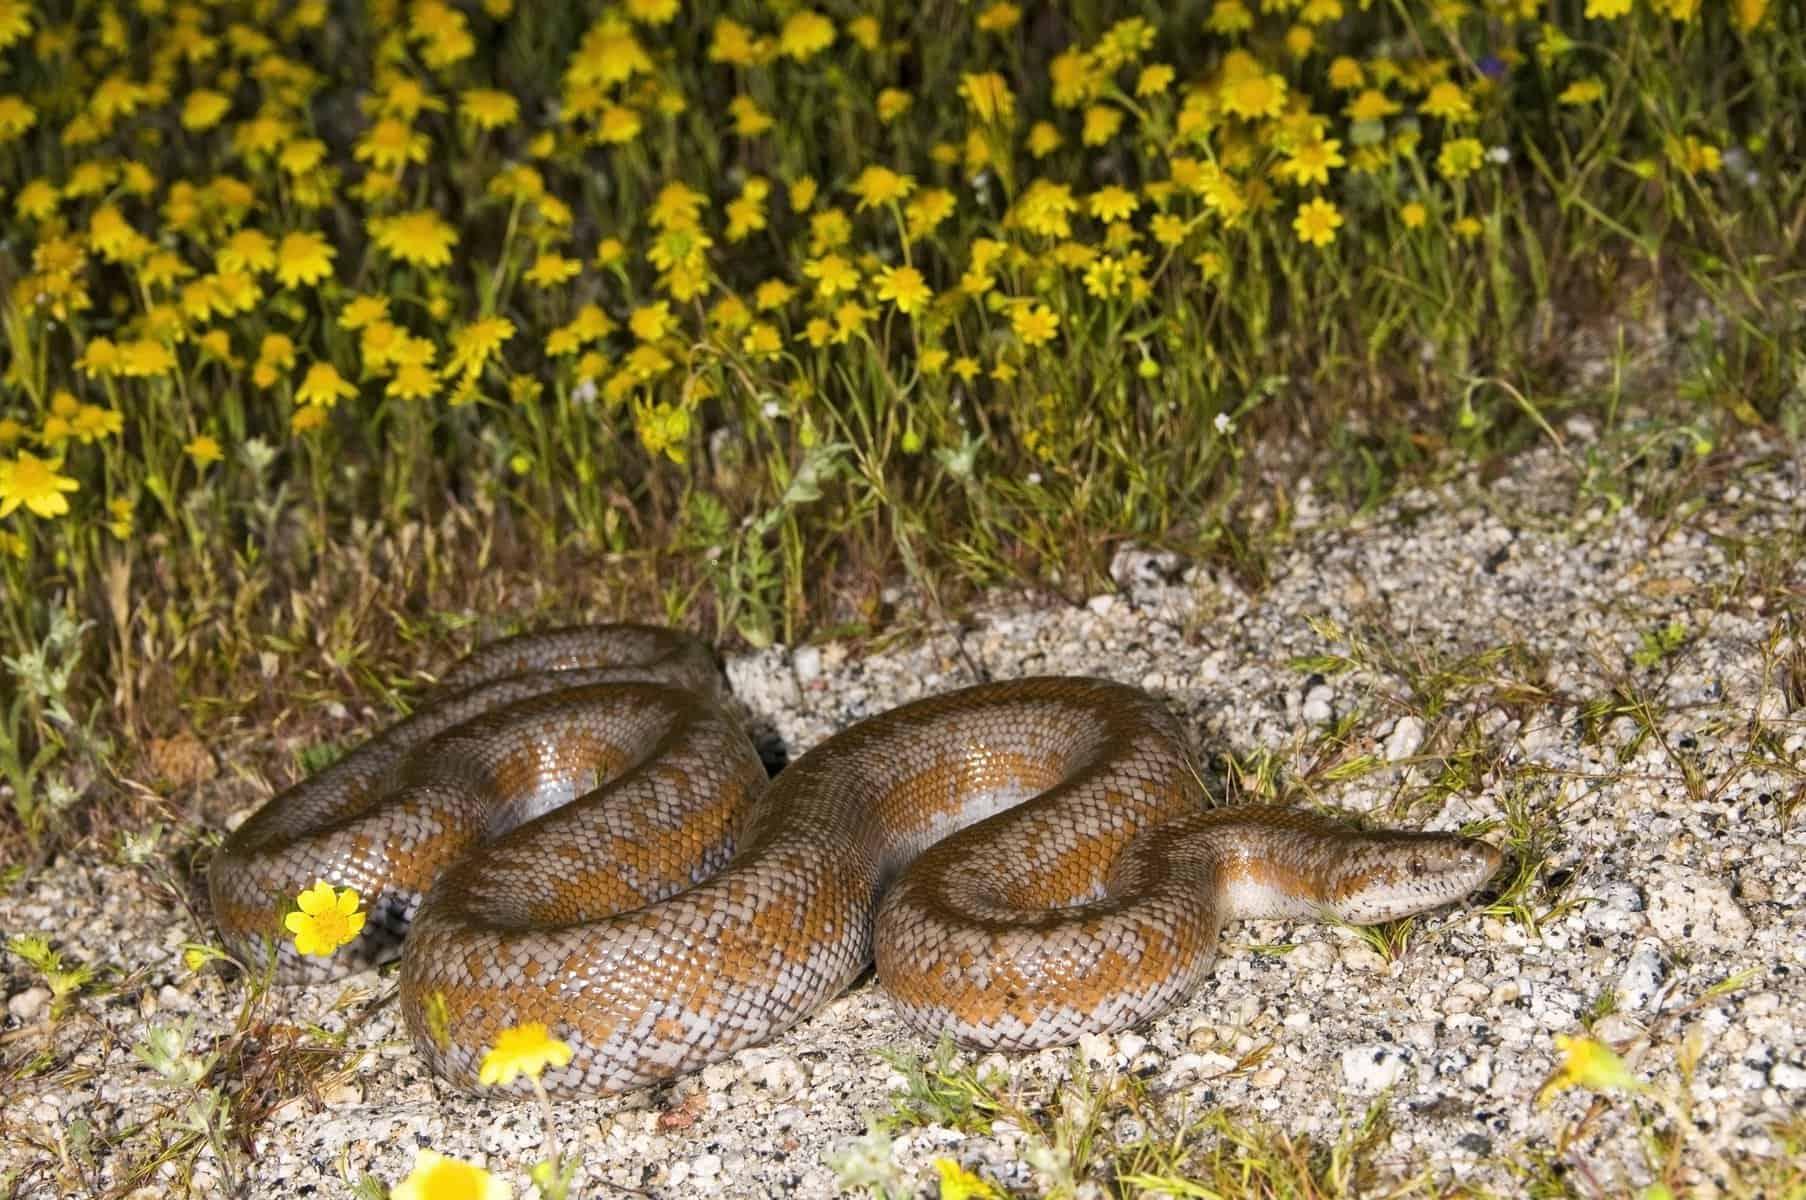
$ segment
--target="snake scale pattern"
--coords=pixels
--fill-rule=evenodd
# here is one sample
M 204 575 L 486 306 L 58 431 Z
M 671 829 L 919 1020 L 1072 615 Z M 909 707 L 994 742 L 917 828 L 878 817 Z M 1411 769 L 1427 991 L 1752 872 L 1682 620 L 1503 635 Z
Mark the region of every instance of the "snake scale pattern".
M 433 703 L 267 803 L 228 838 L 209 869 L 214 915 L 229 948 L 247 965 L 274 961 L 278 979 L 313 980 L 400 955 L 400 1005 L 418 1050 L 438 1074 L 473 1088 L 482 1057 L 504 1028 L 540 1020 L 575 1050 L 571 1063 L 543 1076 L 553 1095 L 608 1094 L 671 1078 L 772 1038 L 842 992 L 875 958 L 879 978 L 910 1025 L 976 1047 L 1031 1050 L 1130 1027 L 1173 1006 L 1208 972 L 1222 925 L 1251 916 L 1331 916 L 1360 924 L 1420 912 L 1462 898 L 1496 873 L 1502 856 L 1488 843 L 1447 834 L 1356 831 L 1301 812 L 1263 805 L 1208 809 L 1179 724 L 1157 700 L 1138 689 L 1099 679 L 1049 677 L 985 684 L 917 701 L 860 722 L 808 751 L 771 781 L 720 693 L 720 675 L 706 646 L 678 631 L 615 624 L 526 635 L 484 646 L 448 673 Z M 331 959 L 303 958 L 280 936 L 284 904 L 318 880 L 356 889 L 369 905 L 364 933 Z

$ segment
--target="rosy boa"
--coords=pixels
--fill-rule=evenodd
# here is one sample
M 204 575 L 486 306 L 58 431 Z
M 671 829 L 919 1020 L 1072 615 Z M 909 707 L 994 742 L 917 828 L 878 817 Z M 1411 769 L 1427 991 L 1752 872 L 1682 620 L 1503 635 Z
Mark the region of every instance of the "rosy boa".
M 1261 805 L 1208 809 L 1179 724 L 1160 702 L 1138 689 L 1098 679 L 1049 677 L 985 684 L 903 705 L 840 732 L 791 763 L 770 785 L 750 741 L 719 698 L 720 675 L 706 646 L 676 631 L 619 624 L 529 635 L 484 646 L 450 672 L 435 702 L 266 804 L 228 838 L 209 871 L 214 913 L 229 947 L 247 965 L 275 962 L 279 979 L 319 978 L 401 953 L 400 1003 L 418 1049 L 438 1073 L 467 1088 L 501 1030 L 541 1020 L 575 1055 L 543 1078 L 555 1095 L 618 1092 L 686 1072 L 772 1038 L 838 995 L 871 963 L 908 1023 L 971 1046 L 1024 1050 L 1128 1028 L 1175 1005 L 1209 970 L 1221 926 L 1244 917 L 1333 917 L 1358 924 L 1396 918 L 1460 899 L 1496 873 L 1501 853 L 1484 842 L 1443 833 L 1359 832 L 1302 812 Z M 318 880 L 356 889 L 370 905 L 365 933 L 330 960 L 302 959 L 280 935 L 283 907 Z

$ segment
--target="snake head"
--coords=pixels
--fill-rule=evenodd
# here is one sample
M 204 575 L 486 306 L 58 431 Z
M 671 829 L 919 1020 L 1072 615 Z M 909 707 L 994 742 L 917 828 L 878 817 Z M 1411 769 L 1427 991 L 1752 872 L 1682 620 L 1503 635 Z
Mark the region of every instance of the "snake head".
M 1484 841 L 1450 834 L 1382 832 L 1356 835 L 1356 842 L 1343 848 L 1324 890 L 1324 905 L 1336 918 L 1351 924 L 1373 924 L 1418 914 L 1461 899 L 1491 879 L 1505 860 L 1500 850 Z

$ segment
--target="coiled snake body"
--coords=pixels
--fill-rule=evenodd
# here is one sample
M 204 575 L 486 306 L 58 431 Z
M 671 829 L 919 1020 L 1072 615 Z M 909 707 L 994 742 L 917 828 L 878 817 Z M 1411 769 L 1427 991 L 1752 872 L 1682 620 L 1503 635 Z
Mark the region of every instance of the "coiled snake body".
M 438 1073 L 466 1087 L 501 1030 L 538 1020 L 574 1048 L 573 1061 L 543 1077 L 554 1094 L 616 1092 L 683 1073 L 775 1036 L 841 992 L 875 957 L 879 977 L 910 1024 L 973 1046 L 1028 1050 L 1129 1027 L 1172 1006 L 1208 971 L 1222 924 L 1248 916 L 1334 916 L 1356 923 L 1390 919 L 1460 899 L 1495 873 L 1500 852 L 1483 842 L 1444 834 L 1358 832 L 1301 812 L 1264 806 L 1207 809 L 1178 722 L 1149 694 L 1105 680 L 1053 677 L 981 685 L 907 704 L 855 725 L 804 754 L 770 783 L 740 725 L 718 702 L 719 675 L 705 646 L 674 631 L 623 624 L 528 635 L 485 646 L 448 674 L 441 699 L 265 805 L 228 838 L 209 870 L 214 913 L 229 947 L 249 964 L 275 952 L 279 977 L 304 980 L 401 953 L 400 1003 L 417 1047 Z M 280 936 L 283 905 L 318 880 L 356 889 L 370 904 L 364 934 L 331 960 L 303 959 Z

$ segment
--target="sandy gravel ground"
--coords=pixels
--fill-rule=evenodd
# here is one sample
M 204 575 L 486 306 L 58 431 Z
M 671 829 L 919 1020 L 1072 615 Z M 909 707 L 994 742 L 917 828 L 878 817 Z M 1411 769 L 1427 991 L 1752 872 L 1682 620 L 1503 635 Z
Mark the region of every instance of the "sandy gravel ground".
M 1382 1098 L 1391 1123 L 1378 1172 L 1517 1194 L 1540 1164 L 1556 1163 L 1576 1195 L 1623 1195 L 1654 1177 L 1656 1135 L 1675 1136 L 1673 1177 L 1705 1193 L 1781 1150 L 1774 1127 L 1806 1105 L 1806 678 L 1806 573 L 1773 551 L 1806 510 L 1800 462 L 1751 456 L 1692 489 L 1702 500 L 1655 514 L 1617 505 L 1586 481 L 1583 450 L 1528 454 L 1491 479 L 1465 475 L 1356 516 L 1319 504 L 1304 490 L 1261 584 L 1131 548 L 1118 556 L 1119 591 L 1067 608 L 1005 596 L 882 650 L 831 644 L 735 658 L 728 676 L 754 720 L 794 754 L 863 716 L 983 677 L 1084 672 L 1144 684 L 1183 715 L 1206 761 L 1272 762 L 1294 799 L 1392 824 L 1445 829 L 1477 820 L 1537 830 L 1522 918 L 1478 905 L 1429 918 L 1390 962 L 1348 930 L 1282 922 L 1231 928 L 1212 977 L 1180 1008 L 1139 1031 L 1061 1051 L 993 1061 L 1027 1104 L 1072 1108 L 1071 1083 L 1131 1072 L 1169 1118 L 1223 1109 L 1299 1136 L 1331 1137 Z M 1069 1152 L 1008 1121 L 976 1137 L 933 1125 L 867 1138 L 901 1081 L 877 1050 L 932 1048 L 902 1027 L 870 977 L 788 1036 L 684 1080 L 617 1099 L 558 1104 L 560 1136 L 584 1160 L 578 1195 L 841 1195 L 843 1168 L 891 1180 L 898 1194 L 934 1195 L 935 1159 L 951 1158 L 1022 1195 L 1056 1187 Z M 132 1053 L 148 1028 L 193 1022 L 188 1047 L 202 1053 L 232 1028 L 248 992 L 233 973 L 185 968 L 181 947 L 208 934 L 151 867 L 65 860 L 0 898 L 0 937 L 40 932 L 71 961 L 101 965 L 110 989 L 81 997 L 54 1023 L 42 981 L 17 956 L 0 956 L 0 1053 L 8 1066 L 43 1055 L 0 1108 L 0 1175 L 21 1196 L 81 1195 L 123 1185 L 135 1126 L 178 1130 L 190 1091 L 164 1083 Z M 489 1164 L 522 1193 L 542 1136 L 536 1108 L 450 1095 L 427 1076 L 400 1029 L 390 979 L 369 973 L 336 984 L 276 991 L 260 1011 L 276 1036 L 312 1028 L 356 1051 L 349 1070 L 274 1111 L 236 1166 L 249 1197 L 346 1196 L 364 1175 L 394 1184 L 424 1147 Z M 1622 1052 L 1649 1091 L 1601 1102 L 1579 1087 L 1535 1103 L 1560 1058 L 1555 1035 L 1580 1035 L 1583 1024 Z M 174 1163 L 148 1172 L 141 1195 L 223 1191 L 219 1159 L 203 1150 L 188 1181 Z M 268 788 L 225 772 L 193 810 L 242 820 Z M 193 834 L 165 837 L 160 873 L 181 876 Z M 1137 1123 L 1113 1117 L 1102 1137 L 1132 1140 Z

